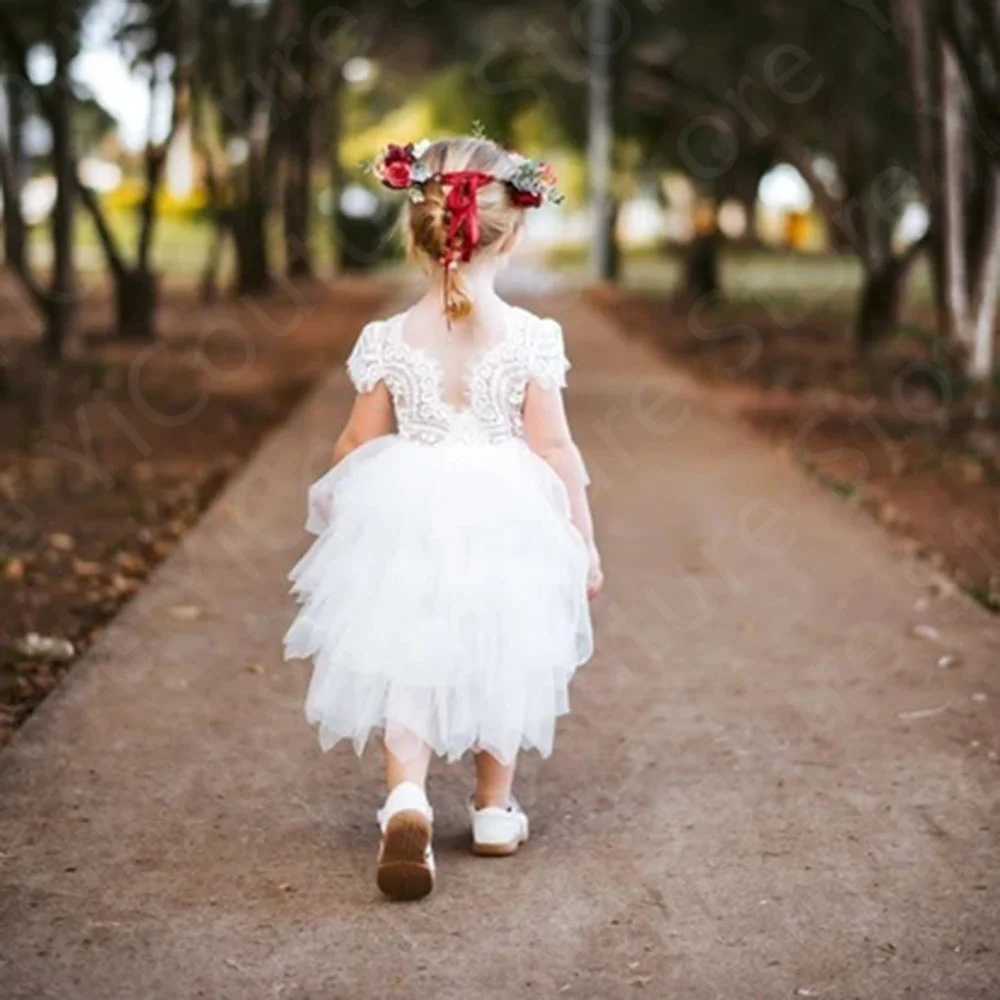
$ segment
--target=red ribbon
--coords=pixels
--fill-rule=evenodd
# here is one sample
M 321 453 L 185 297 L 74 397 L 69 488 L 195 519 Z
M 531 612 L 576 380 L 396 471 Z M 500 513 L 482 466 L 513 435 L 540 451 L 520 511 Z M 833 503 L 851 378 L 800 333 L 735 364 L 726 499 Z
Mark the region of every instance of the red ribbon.
M 496 179 L 490 174 L 476 171 L 458 171 L 441 174 L 441 182 L 449 188 L 445 201 L 448 223 L 446 238 L 445 266 L 458 256 L 467 263 L 479 241 L 479 224 L 477 206 L 477 191 Z

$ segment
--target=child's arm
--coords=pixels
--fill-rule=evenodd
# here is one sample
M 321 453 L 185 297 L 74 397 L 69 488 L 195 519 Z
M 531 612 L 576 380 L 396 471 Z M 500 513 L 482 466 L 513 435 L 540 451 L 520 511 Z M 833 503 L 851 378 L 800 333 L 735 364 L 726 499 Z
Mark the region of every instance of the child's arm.
M 371 391 L 360 393 L 356 396 L 348 421 L 336 443 L 333 454 L 333 464 L 338 463 L 353 451 L 370 440 L 391 433 L 396 427 L 391 395 L 384 382 L 380 381 Z
M 531 449 L 550 465 L 566 486 L 572 521 L 587 543 L 590 559 L 588 578 L 588 596 L 595 597 L 603 583 L 600 557 L 594 537 L 593 521 L 586 493 L 587 477 L 582 458 L 573 440 L 566 415 L 561 390 L 556 386 L 547 389 L 536 381 L 530 381 L 527 386 L 523 413 L 525 440 Z

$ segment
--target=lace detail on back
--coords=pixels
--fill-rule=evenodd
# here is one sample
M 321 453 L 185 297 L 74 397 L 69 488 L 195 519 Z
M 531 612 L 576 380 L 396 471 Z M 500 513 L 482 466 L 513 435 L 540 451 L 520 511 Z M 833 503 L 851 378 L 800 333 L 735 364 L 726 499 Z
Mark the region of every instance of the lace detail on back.
M 522 411 L 527 383 L 534 378 L 545 388 L 564 387 L 569 363 L 565 355 L 561 327 L 551 319 L 540 319 L 524 310 L 511 308 L 508 326 L 503 337 L 477 355 L 467 366 L 468 405 L 459 408 L 446 401 L 443 394 L 444 372 L 439 362 L 423 348 L 411 346 L 402 337 L 404 315 L 366 325 L 347 363 L 348 374 L 359 393 L 372 391 L 381 380 L 385 382 L 392 396 L 400 436 L 427 444 L 448 443 L 498 443 L 523 435 Z

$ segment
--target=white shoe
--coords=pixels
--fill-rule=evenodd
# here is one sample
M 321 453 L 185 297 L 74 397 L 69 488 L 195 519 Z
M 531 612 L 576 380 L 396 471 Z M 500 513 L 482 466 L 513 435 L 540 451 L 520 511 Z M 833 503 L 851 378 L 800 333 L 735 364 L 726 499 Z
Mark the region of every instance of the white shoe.
M 428 895 L 434 887 L 435 865 L 431 843 L 432 837 L 433 811 L 422 788 L 413 782 L 403 782 L 393 789 L 377 816 L 382 835 L 377 871 L 377 883 L 380 890 L 393 900 L 415 900 Z
M 472 824 L 473 852 L 479 855 L 490 856 L 506 856 L 515 853 L 520 845 L 528 839 L 529 833 L 528 817 L 512 797 L 508 808 L 488 807 L 477 809 L 470 802 L 469 809 Z

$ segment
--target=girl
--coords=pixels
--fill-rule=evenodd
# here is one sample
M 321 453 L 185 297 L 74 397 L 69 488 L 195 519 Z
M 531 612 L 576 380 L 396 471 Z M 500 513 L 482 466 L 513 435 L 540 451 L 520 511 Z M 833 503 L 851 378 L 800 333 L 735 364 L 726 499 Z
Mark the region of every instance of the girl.
M 335 467 L 310 488 L 308 529 L 319 537 L 289 576 L 302 609 L 285 638 L 286 657 L 312 657 L 315 664 L 305 709 L 324 749 L 349 738 L 360 755 L 372 729 L 383 733 L 389 794 L 378 816 L 382 834 L 376 883 L 391 899 L 417 899 L 433 889 L 432 811 L 424 791 L 432 754 L 455 760 L 471 749 L 475 756 L 477 784 L 470 808 L 474 852 L 487 855 L 511 855 L 528 836 L 528 820 L 511 794 L 518 751 L 532 747 L 549 756 L 557 717 L 568 710 L 567 687 L 574 672 L 593 652 L 588 603 L 603 583 L 586 491 L 586 471 L 569 432 L 561 395 L 568 366 L 559 325 L 501 301 L 493 283 L 521 234 L 525 210 L 557 196 L 549 168 L 475 137 L 389 148 L 375 163 L 375 173 L 385 185 L 410 192 L 403 223 L 409 252 L 423 263 L 431 278 L 427 294 L 407 312 L 365 327 L 346 365 L 358 396 L 334 452 Z

